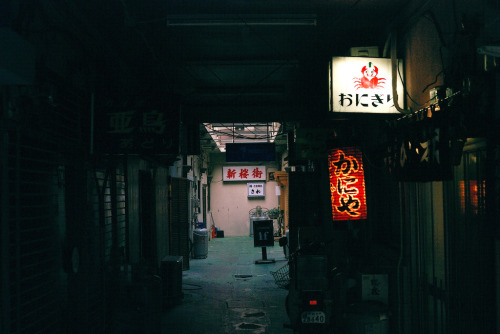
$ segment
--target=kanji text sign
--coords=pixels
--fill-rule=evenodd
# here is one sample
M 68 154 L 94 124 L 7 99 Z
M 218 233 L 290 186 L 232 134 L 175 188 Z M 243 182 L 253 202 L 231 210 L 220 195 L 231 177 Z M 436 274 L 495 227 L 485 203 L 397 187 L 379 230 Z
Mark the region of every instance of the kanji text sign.
M 391 59 L 383 58 L 353 57 L 333 57 L 330 66 L 330 111 L 337 112 L 378 113 L 398 113 L 398 110 L 394 107 L 392 83 L 392 68 Z M 398 74 L 397 86 L 398 102 L 400 106 L 404 106 L 404 93 L 401 79 Z M 398 61 L 398 72 L 402 77 L 402 63 Z
M 164 101 L 164 99 L 158 98 L 157 100 L 149 101 L 143 105 L 127 108 L 111 104 L 98 104 L 99 111 L 96 115 L 95 128 L 95 150 L 100 153 L 121 154 L 177 154 L 179 150 L 179 125 L 178 114 L 176 111 L 178 107 L 175 102 Z
M 367 219 L 367 211 L 365 185 L 363 163 L 361 150 L 353 147 L 347 147 L 339 149 L 332 149 L 328 157 L 332 214 L 334 221 L 357 220 L 362 220 Z
M 267 175 L 265 166 L 224 166 L 222 170 L 223 170 L 223 181 L 266 181 Z
M 273 220 L 253 220 L 254 227 L 253 225 L 254 237 L 254 247 L 273 247 L 274 245 L 273 222 Z
M 250 197 L 261 197 L 265 196 L 265 183 L 263 182 L 259 182 L 257 183 L 248 183 L 247 186 L 247 196 Z

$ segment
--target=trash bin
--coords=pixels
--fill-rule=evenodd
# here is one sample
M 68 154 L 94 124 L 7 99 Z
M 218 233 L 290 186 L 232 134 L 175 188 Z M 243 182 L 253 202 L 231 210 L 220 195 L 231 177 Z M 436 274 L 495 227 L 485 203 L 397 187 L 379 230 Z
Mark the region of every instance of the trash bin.
M 208 230 L 204 228 L 202 229 L 195 229 L 193 232 L 193 256 L 195 259 L 199 259 L 206 258 L 208 254 Z
M 206 227 L 206 222 L 196 222 L 195 224 L 195 228 L 198 229 L 205 229 Z
M 344 317 L 346 321 L 346 329 L 348 334 L 389 334 L 389 313 L 387 305 L 379 302 L 369 301 L 364 301 L 350 305 L 344 314 Z

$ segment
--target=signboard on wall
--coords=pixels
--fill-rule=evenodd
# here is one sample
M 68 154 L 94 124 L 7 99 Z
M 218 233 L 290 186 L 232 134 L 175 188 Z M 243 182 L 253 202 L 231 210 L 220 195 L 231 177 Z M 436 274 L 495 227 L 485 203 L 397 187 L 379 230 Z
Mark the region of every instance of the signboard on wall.
M 241 162 L 272 161 L 276 161 L 275 144 L 273 143 L 226 143 L 226 162 Z
M 465 126 L 461 123 L 458 111 L 455 117 L 450 117 L 453 113 L 451 107 L 446 102 L 441 105 L 436 104 L 415 113 L 413 117 L 403 118 L 392 123 L 388 129 L 389 139 L 387 147 L 387 155 L 385 160 L 388 170 L 395 179 L 403 181 L 437 181 L 450 180 L 453 175 L 452 171 L 453 165 L 458 165 L 461 159 L 463 146 L 465 142 L 464 133 Z
M 138 101 L 134 104 L 126 107 L 116 104 L 112 101 L 104 101 L 96 103 L 95 124 L 95 151 L 99 153 L 116 154 L 148 154 L 152 155 L 173 154 L 179 154 L 179 108 L 175 98 L 161 97 Z
M 332 211 L 333 221 L 362 220 L 367 219 L 367 208 L 362 153 L 360 149 L 353 147 L 346 147 L 331 150 L 328 156 L 330 187 Z
M 259 182 L 255 183 L 247 183 L 247 196 L 250 197 L 264 197 L 265 195 L 265 183 L 263 182 Z
M 337 112 L 372 113 L 399 113 L 394 106 L 392 83 L 392 68 L 391 59 L 385 58 L 351 57 L 334 57 L 330 63 L 329 73 L 330 97 L 330 111 Z M 398 101 L 400 106 L 404 105 L 404 96 L 403 85 L 401 81 L 403 72 L 402 67 L 402 62 L 398 61 L 398 76 L 397 85 Z
M 238 181 L 266 181 L 267 175 L 266 166 L 223 166 L 222 170 L 223 172 L 223 181 L 231 181 L 229 182 Z

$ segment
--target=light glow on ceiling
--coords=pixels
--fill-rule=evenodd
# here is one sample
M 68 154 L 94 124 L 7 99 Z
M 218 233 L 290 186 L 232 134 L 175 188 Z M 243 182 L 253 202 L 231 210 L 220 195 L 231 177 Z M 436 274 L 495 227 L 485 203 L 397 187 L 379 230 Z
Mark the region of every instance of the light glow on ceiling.
M 203 123 L 208 133 L 217 146 L 220 152 L 226 152 L 225 144 L 229 143 L 240 143 L 273 142 L 278 134 L 280 129 L 281 123 L 277 122 L 268 122 L 264 123 Z

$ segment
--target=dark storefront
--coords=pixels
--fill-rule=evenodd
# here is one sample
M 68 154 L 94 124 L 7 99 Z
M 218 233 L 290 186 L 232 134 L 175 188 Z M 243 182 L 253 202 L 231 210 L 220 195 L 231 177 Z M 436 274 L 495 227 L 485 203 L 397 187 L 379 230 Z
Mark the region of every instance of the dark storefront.
M 153 296 L 161 294 L 160 266 L 167 256 L 182 257 L 182 270 L 190 271 L 193 229 L 199 216 L 210 227 L 213 166 L 208 165 L 215 146 L 199 125 L 205 122 L 254 122 L 257 118 L 281 122 L 282 142 L 267 146 L 276 151 L 276 179 L 292 252 L 306 233 L 326 243 L 327 266 L 341 268 L 352 286 L 339 292 L 340 307 L 362 300 L 360 285 L 363 275 L 379 275 L 387 280 L 385 305 L 390 316 L 390 333 L 498 333 L 500 167 L 498 84 L 498 4 L 493 1 L 421 1 L 410 3 L 395 0 L 371 21 L 355 30 L 358 8 L 366 15 L 374 9 L 361 2 L 293 4 L 293 10 L 316 13 L 292 24 L 284 13 L 286 25 L 255 23 L 251 15 L 237 22 L 206 26 L 180 21 L 185 13 L 212 12 L 203 5 L 125 1 L 112 1 L 102 6 L 98 1 L 59 3 L 52 1 L 8 1 L 0 7 L 0 329 L 1 333 L 117 333 L 132 322 L 152 332 L 160 332 L 153 318 L 163 311 Z M 327 65 L 334 58 L 349 58 L 349 48 L 373 44 L 380 52 L 373 57 L 385 60 L 399 78 L 402 92 L 368 93 L 329 90 Z M 134 319 L 124 317 L 124 286 L 133 285 L 147 304 Z M 360 89 L 382 89 L 393 85 L 380 68 L 379 81 L 348 80 Z M 212 9 L 221 13 L 246 9 L 240 3 Z M 245 10 L 264 9 L 269 14 L 280 12 L 274 6 L 250 7 Z M 375 113 L 345 108 L 400 109 Z M 402 104 L 396 108 L 393 99 L 399 95 Z M 275 36 L 265 29 L 279 26 Z M 333 30 L 323 22 L 337 21 Z

